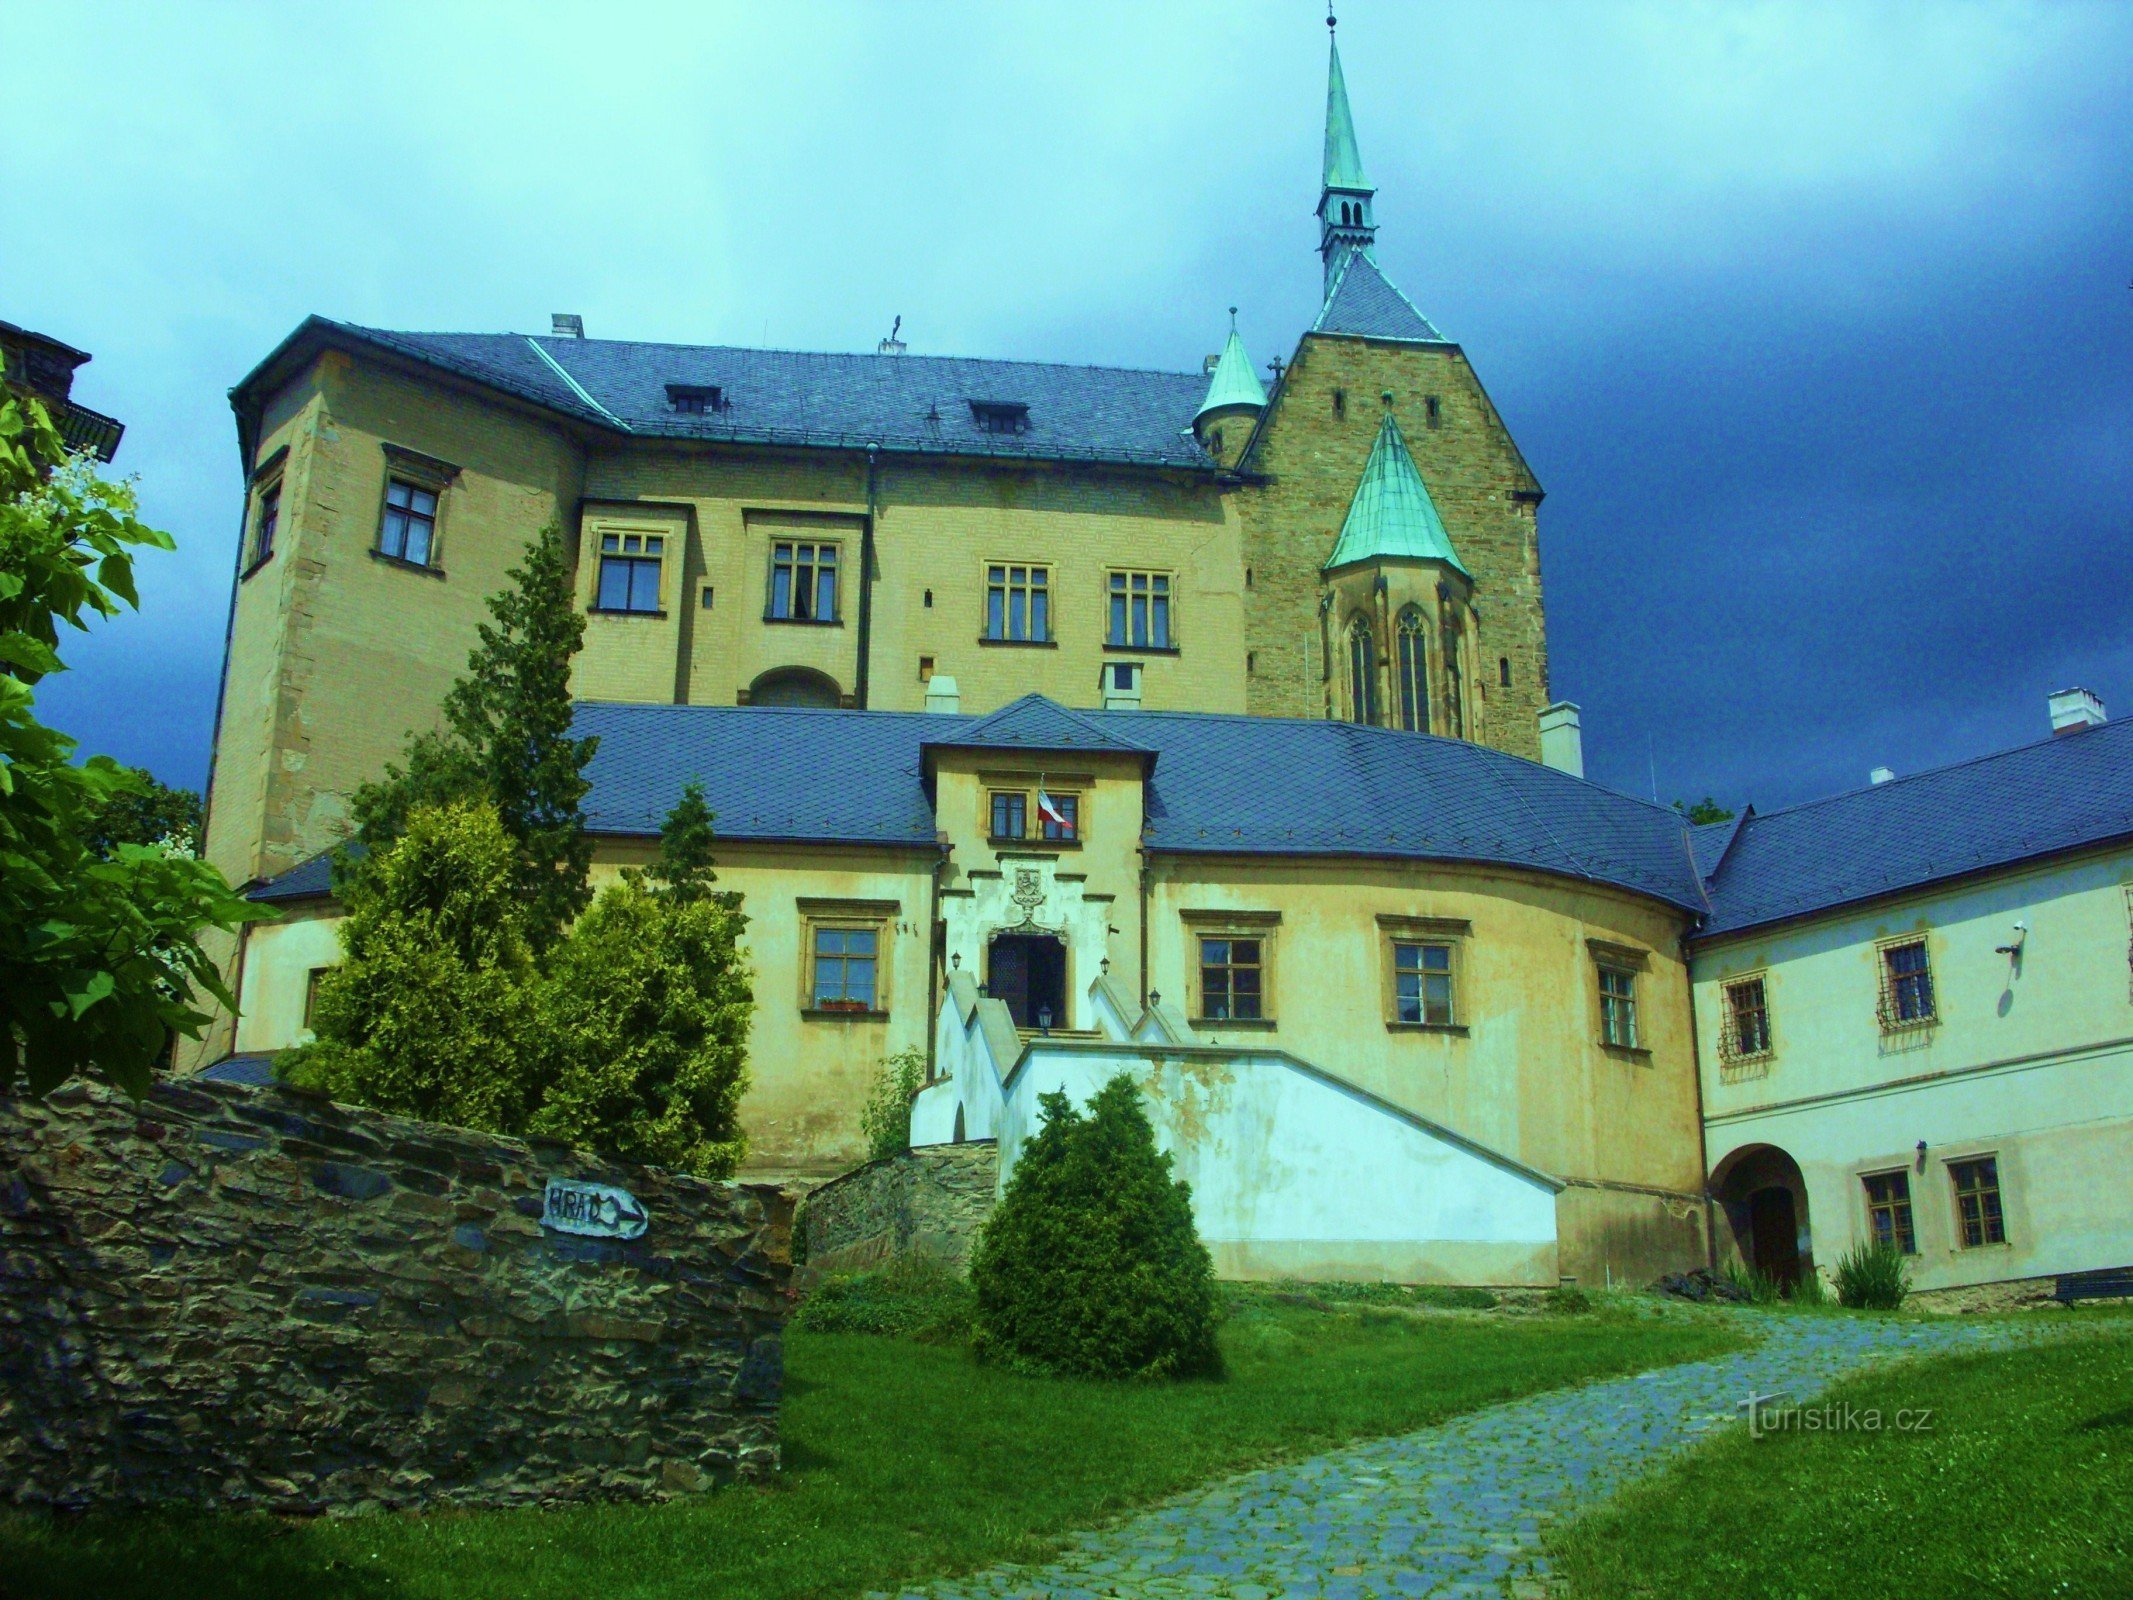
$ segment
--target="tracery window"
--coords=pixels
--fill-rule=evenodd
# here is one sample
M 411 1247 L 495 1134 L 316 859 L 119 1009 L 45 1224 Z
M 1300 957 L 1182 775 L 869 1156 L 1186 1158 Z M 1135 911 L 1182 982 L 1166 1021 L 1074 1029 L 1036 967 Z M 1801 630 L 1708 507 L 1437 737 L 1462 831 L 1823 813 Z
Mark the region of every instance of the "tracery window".
M 1377 685 L 1375 649 L 1371 628 L 1365 619 L 1357 617 L 1349 627 L 1350 719 L 1358 723 L 1375 726 L 1378 722 Z
M 1409 607 L 1400 614 L 1397 637 L 1397 661 L 1400 725 L 1406 731 L 1429 732 L 1430 728 L 1425 623 L 1417 608 Z
M 1447 692 L 1447 731 L 1455 738 L 1466 738 L 1463 675 L 1460 664 L 1460 637 L 1456 629 L 1446 626 L 1443 635 L 1443 651 Z

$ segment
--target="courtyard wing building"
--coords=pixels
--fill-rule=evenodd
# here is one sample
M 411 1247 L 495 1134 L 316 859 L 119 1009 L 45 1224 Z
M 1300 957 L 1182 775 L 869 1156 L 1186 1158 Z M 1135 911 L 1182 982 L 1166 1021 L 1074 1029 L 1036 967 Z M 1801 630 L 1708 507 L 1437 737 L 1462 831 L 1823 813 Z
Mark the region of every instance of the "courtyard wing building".
M 1317 317 L 1263 382 L 1234 320 L 1201 372 L 1154 372 L 877 352 L 833 354 L 598 340 L 565 316 L 546 335 L 407 333 L 310 318 L 232 392 L 248 488 L 212 774 L 207 853 L 285 915 L 227 949 L 241 1004 L 187 1064 L 241 1074 L 304 1037 L 315 974 L 339 958 L 326 854 L 347 835 L 349 796 L 436 720 L 493 595 L 545 528 L 561 535 L 587 630 L 575 670 L 579 731 L 599 737 L 587 806 L 599 879 L 651 859 L 660 822 L 691 780 L 716 810 L 721 883 L 744 893 L 758 1005 L 744 1115 L 753 1173 L 815 1182 L 864 1157 L 858 1113 L 886 1055 L 916 1049 L 929 1067 L 913 1116 L 918 1141 L 998 1140 L 1003 1182 L 1042 1093 L 1135 1076 L 1225 1273 L 1520 1283 L 1642 1281 L 1753 1239 L 1708 1194 L 1689 951 L 1738 870 L 1672 812 L 1583 782 L 1576 707 L 1550 703 L 1535 479 L 1467 359 L 1388 276 L 1337 49 L 1329 64 Z

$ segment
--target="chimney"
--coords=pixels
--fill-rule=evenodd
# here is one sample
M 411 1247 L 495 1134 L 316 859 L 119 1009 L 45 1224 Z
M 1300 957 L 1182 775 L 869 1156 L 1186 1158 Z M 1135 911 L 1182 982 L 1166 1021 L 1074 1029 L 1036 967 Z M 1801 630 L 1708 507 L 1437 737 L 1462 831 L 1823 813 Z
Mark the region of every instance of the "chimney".
M 1538 717 L 1542 764 L 1580 778 L 1584 777 L 1580 708 L 1572 702 L 1555 702 L 1542 711 Z
M 1134 662 L 1113 662 L 1105 664 L 1102 670 L 1102 707 L 1106 710 L 1123 710 L 1136 711 L 1142 709 L 1142 693 L 1140 680 L 1141 664 Z
M 553 313 L 551 321 L 551 337 L 583 339 L 585 334 L 582 316 L 577 314 Z
M 1220 354 L 1209 354 L 1203 358 L 1203 376 L 1211 378 L 1220 363 Z
M 1870 770 L 1869 777 L 1870 785 L 1879 786 L 1893 781 L 1895 775 L 1892 769 L 1885 766 L 1878 766 Z
M 2051 694 L 2047 701 L 2052 732 L 2054 736 L 2077 733 L 2091 727 L 2102 725 L 2106 720 L 2105 706 L 2098 696 L 2086 688 L 2072 687 Z
M 936 673 L 927 680 L 925 702 L 926 710 L 930 713 L 958 714 L 960 708 L 958 684 L 953 676 Z

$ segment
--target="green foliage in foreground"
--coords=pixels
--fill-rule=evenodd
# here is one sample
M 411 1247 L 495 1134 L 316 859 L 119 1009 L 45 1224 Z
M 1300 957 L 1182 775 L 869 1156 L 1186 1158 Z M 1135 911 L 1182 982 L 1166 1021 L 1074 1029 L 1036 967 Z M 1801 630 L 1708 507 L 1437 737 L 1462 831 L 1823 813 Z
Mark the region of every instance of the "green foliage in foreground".
M 868 1144 L 868 1160 L 879 1160 L 909 1151 L 912 1101 L 924 1083 L 924 1057 L 917 1049 L 907 1049 L 890 1055 L 883 1061 L 860 1115 L 861 1128 Z
M 1840 1259 L 1834 1273 L 1838 1301 L 1849 1309 L 1898 1310 L 1909 1293 L 1908 1260 L 1893 1244 L 1877 1241 L 1856 1245 Z
M 34 686 L 65 667 L 58 652 L 63 628 L 77 631 L 139 605 L 132 574 L 135 549 L 174 549 L 172 538 L 139 522 L 130 486 L 99 479 L 85 459 L 70 459 L 42 404 L 0 387 L 0 1092 L 46 1093 L 75 1075 L 97 1075 L 139 1095 L 175 1036 L 198 1037 L 210 1019 L 193 1003 L 197 992 L 235 1006 L 197 935 L 210 927 L 227 931 L 266 914 L 237 896 L 214 867 L 160 840 L 121 840 L 110 827 L 118 811 L 153 801 L 146 777 L 101 756 L 76 764 L 77 741 L 38 721 Z
M 1061 1091 L 1040 1097 L 1042 1124 L 1020 1153 L 1000 1204 L 985 1225 L 970 1267 L 978 1304 L 976 1348 L 983 1356 L 1036 1369 L 1092 1376 L 1180 1377 L 1209 1373 L 1219 1367 L 1214 1331 L 1218 1316 L 1211 1261 L 1196 1232 L 1187 1185 L 1171 1177 L 1171 1156 L 1158 1150 L 1136 1086 L 1122 1073 L 1097 1092 L 1082 1115 Z
M 145 768 L 126 768 L 139 785 L 113 796 L 100 811 L 87 840 L 92 850 L 107 857 L 121 844 L 167 845 L 183 853 L 198 854 L 204 846 L 202 835 L 203 808 L 200 793 L 163 784 Z
M 1833 1403 L 1882 1413 L 1881 1432 L 1781 1432 L 1755 1441 L 1734 1433 L 1553 1536 L 1550 1559 L 1580 1600 L 1853 1600 L 1859 1596 L 2049 1596 L 2096 1600 L 2133 1593 L 2133 1348 L 2133 1324 L 2105 1315 L 2094 1318 L 2101 1329 L 2038 1347 L 1912 1363 L 1842 1385 L 1826 1397 Z M 1932 1410 L 1930 1431 L 1896 1431 L 1897 1411 Z
M 0 1568 L 8 1592 L 50 1600 L 366 1600 L 796 1600 L 854 1596 L 1001 1561 L 1043 1558 L 1070 1532 L 1208 1478 L 1273 1459 L 1414 1428 L 1539 1389 L 1720 1353 L 1739 1341 L 1722 1319 L 1697 1316 L 1421 1320 L 1367 1309 L 1333 1313 L 1274 1302 L 1237 1310 L 1221 1331 L 1225 1382 L 1121 1384 L 1027 1376 L 975 1362 L 964 1349 L 795 1329 L 787 1340 L 786 1471 L 775 1489 L 736 1489 L 677 1504 L 305 1521 L 246 1518 L 95 1517 L 61 1522 L 0 1512 Z
M 921 1253 L 902 1255 L 876 1270 L 828 1278 L 813 1290 L 794 1317 L 792 1327 L 820 1333 L 860 1333 L 901 1336 L 933 1343 L 965 1343 L 970 1336 L 976 1300 L 968 1281 L 946 1265 Z

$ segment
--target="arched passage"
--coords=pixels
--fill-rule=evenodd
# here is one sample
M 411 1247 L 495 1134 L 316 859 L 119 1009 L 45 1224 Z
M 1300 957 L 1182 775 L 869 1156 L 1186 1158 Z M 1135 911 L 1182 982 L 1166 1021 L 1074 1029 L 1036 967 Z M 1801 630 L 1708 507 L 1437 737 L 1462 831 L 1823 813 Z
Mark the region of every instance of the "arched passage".
M 1808 1197 L 1801 1169 L 1789 1154 L 1775 1145 L 1747 1145 L 1731 1153 L 1713 1169 L 1711 1191 L 1721 1208 L 1739 1258 L 1779 1284 L 1793 1284 L 1813 1268 Z
M 841 693 L 836 682 L 823 673 L 808 668 L 788 667 L 766 672 L 754 680 L 749 690 L 749 704 L 760 706 L 804 707 L 836 709 L 841 705 Z

